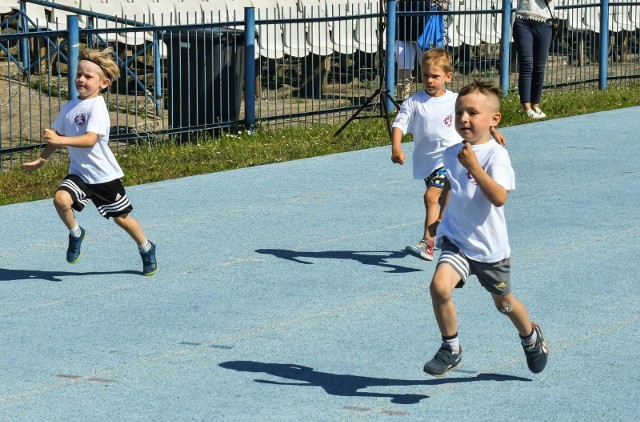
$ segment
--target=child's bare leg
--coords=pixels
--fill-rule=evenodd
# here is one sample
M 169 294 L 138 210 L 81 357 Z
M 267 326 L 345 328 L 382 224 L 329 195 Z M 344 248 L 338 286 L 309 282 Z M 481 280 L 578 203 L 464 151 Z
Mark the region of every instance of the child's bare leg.
M 545 368 L 548 357 L 548 348 L 539 325 L 533 324 L 530 320 L 525 306 L 510 293 L 503 297 L 491 294 L 497 309 L 507 315 L 518 331 L 520 336 L 520 340 L 524 350 L 528 366 L 531 371 L 535 373 L 539 373 Z
M 140 224 L 132 217 L 128 214 L 124 214 L 113 218 L 114 222 L 125 230 L 136 243 L 138 246 L 145 244 L 147 240 L 143 230 Z
M 447 263 L 438 265 L 430 286 L 430 293 L 435 316 L 441 333 L 443 337 L 448 337 L 455 336 L 458 330 L 457 317 L 457 312 L 452 297 L 453 290 L 461 278 L 455 270 Z
M 507 296 L 500 296 L 493 294 L 492 295 L 496 308 L 508 317 L 516 328 L 521 336 L 527 336 L 531 334 L 532 328 L 531 322 L 529 318 L 527 310 L 524 304 L 517 299 L 511 292 Z
M 449 371 L 457 367 L 461 363 L 462 351 L 459 341 L 458 336 L 457 312 L 452 299 L 452 293 L 455 287 L 461 278 L 453 268 L 448 263 L 441 263 L 437 267 L 430 286 L 430 291 L 434 312 L 442 337 L 442 344 L 437 352 L 432 359 L 425 364 L 423 370 L 429 374 L 438 377 L 444 376 Z
M 77 224 L 77 221 L 75 217 L 74 212 L 72 208 L 73 200 L 71 196 L 67 191 L 61 190 L 57 190 L 54 197 L 54 205 L 58 214 L 60 218 L 69 230 L 71 230 L 75 228 Z
M 429 186 L 426 190 L 424 196 L 424 202 L 426 214 L 425 215 L 424 236 L 422 237 L 432 240 L 432 238 L 429 234 L 428 227 L 432 224 L 436 222 L 439 217 L 440 211 L 440 200 L 442 189 L 434 186 Z

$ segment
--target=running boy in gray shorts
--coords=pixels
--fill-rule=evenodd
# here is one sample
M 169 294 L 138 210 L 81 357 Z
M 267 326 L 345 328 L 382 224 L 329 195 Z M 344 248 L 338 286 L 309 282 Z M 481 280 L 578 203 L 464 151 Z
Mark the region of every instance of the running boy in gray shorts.
M 457 311 L 452 299 L 452 293 L 456 287 L 461 287 L 470 275 L 476 275 L 483 287 L 490 293 L 497 309 L 509 318 L 519 333 L 529 369 L 535 373 L 541 372 L 547 363 L 548 349 L 539 325 L 530 321 L 526 308 L 511 292 L 510 267 L 510 248 L 503 206 L 506 202 L 508 193 L 515 188 L 515 177 L 507 150 L 490 137 L 490 129 L 499 123 L 501 116 L 500 112 L 501 92 L 497 87 L 485 82 L 475 82 L 466 86 L 459 92 L 455 107 L 455 127 L 464 141 L 446 149 L 443 156 L 447 177 L 443 193 L 447 207 L 441 221 L 437 221 L 428 228 L 436 238 L 436 243 L 441 249 L 441 254 L 429 288 L 435 315 L 442 338 L 442 345 L 434 357 L 424 365 L 424 372 L 439 377 L 460 365 L 462 353 L 458 337 Z

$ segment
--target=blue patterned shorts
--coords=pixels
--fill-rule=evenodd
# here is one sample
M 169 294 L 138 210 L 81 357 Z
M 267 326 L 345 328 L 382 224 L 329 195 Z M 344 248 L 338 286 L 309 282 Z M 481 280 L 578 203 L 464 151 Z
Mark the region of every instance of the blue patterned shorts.
M 431 175 L 424 179 L 426 187 L 433 186 L 439 188 L 444 188 L 444 184 L 446 177 L 446 171 L 444 167 L 440 167 L 434 171 Z

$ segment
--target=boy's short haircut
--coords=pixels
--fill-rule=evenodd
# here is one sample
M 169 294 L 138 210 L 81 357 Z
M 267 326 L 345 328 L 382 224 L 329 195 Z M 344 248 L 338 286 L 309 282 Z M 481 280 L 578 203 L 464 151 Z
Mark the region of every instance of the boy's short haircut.
M 475 80 L 464 87 L 458 92 L 458 98 L 463 97 L 472 93 L 478 92 L 486 96 L 495 98 L 496 109 L 493 111 L 500 112 L 500 106 L 503 95 L 502 90 L 491 82 L 479 80 Z
M 112 47 L 108 47 L 102 50 L 90 49 L 84 49 L 80 51 L 78 61 L 86 60 L 95 63 L 101 70 L 106 79 L 107 79 L 111 82 L 115 81 L 121 75 L 116 61 L 114 57 L 114 52 Z
M 447 73 L 452 73 L 453 71 L 452 58 L 450 53 L 446 50 L 442 48 L 432 48 L 424 53 L 421 59 L 421 66 L 436 66 L 440 67 Z

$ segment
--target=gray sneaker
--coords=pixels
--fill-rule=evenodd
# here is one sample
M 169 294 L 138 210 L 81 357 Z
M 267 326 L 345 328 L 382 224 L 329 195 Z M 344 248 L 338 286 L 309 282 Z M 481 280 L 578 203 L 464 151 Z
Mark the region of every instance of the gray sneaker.
M 434 257 L 434 252 L 433 254 L 434 246 L 434 241 L 424 238 L 423 238 L 417 246 L 408 245 L 405 249 L 406 252 L 421 259 L 429 261 L 433 261 Z
M 425 364 L 423 369 L 425 373 L 429 374 L 436 377 L 443 377 L 451 370 L 457 368 L 461 362 L 462 348 L 460 347 L 458 354 L 454 354 L 451 347 L 443 342 L 440 348 L 434 357 L 434 358 Z
M 537 332 L 537 339 L 535 344 L 528 348 L 523 345 L 528 367 L 534 373 L 539 373 L 543 371 L 547 362 L 549 351 L 548 346 L 545 340 L 541 329 L 539 325 L 535 323 L 532 323 L 532 328 Z

